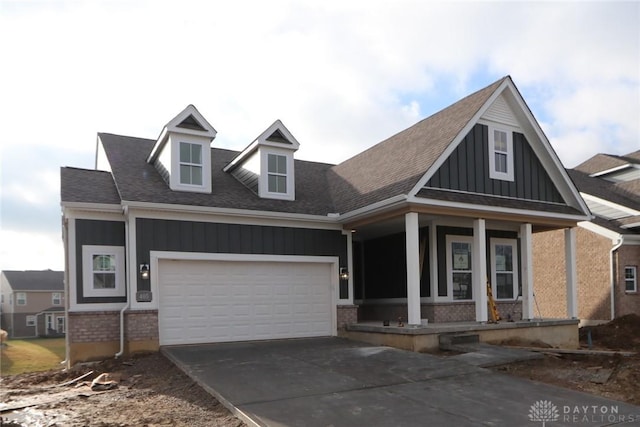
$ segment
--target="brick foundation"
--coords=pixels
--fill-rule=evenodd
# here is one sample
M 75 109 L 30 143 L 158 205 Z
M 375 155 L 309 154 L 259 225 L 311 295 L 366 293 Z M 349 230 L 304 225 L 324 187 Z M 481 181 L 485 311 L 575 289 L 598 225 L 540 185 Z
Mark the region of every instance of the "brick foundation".
M 70 312 L 68 317 L 67 332 L 69 339 L 69 364 L 72 365 L 79 362 L 112 358 L 120 349 L 120 311 L 100 311 L 98 312 Z M 124 352 L 127 356 L 138 352 L 157 351 L 159 347 L 158 326 L 158 316 L 155 310 L 135 311 L 125 312 L 124 320 L 125 330 Z
M 358 305 L 337 305 L 337 330 L 343 330 L 347 324 L 352 324 L 357 323 L 358 319 Z
M 427 319 L 431 323 L 441 323 L 471 321 L 475 321 L 475 302 L 443 302 L 439 303 L 421 303 L 421 315 L 422 319 Z M 359 309 L 359 322 L 388 320 L 393 323 L 398 321 L 400 317 L 404 323 L 407 321 L 407 307 L 406 303 L 370 303 L 366 304 L 362 304 Z M 522 304 L 520 299 L 518 302 L 497 302 L 497 307 L 501 317 L 506 320 L 510 313 L 513 320 L 520 320 L 522 316 Z

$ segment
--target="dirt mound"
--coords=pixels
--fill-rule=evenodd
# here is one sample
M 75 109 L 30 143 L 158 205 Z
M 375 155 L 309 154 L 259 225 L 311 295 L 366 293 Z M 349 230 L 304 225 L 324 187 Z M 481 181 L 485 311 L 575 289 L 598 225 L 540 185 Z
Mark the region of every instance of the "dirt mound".
M 596 326 L 582 327 L 580 333 L 580 339 L 582 344 L 587 344 L 589 332 L 591 333 L 591 339 L 594 346 L 616 350 L 640 351 L 640 316 L 635 314 L 629 314 L 615 319 L 606 324 Z

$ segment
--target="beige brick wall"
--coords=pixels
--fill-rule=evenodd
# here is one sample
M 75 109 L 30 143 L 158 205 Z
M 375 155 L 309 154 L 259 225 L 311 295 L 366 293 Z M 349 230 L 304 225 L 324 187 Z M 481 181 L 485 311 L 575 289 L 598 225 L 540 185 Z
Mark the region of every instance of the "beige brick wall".
M 610 263 L 609 259 L 612 243 L 610 239 L 598 235 L 583 228 L 577 227 L 576 232 L 578 299 L 578 314 L 581 319 L 592 320 L 610 320 Z M 535 233 L 533 237 L 533 258 L 534 292 L 538 306 L 534 304 L 534 314 L 538 316 L 538 307 L 542 317 L 559 318 L 567 317 L 566 304 L 566 272 L 564 230 L 558 230 L 540 233 Z
M 625 266 L 636 266 L 640 275 L 640 246 L 636 245 L 624 245 L 616 251 L 617 278 L 616 283 L 616 316 L 620 316 L 634 313 L 640 315 L 640 293 L 625 293 L 624 270 Z M 640 288 L 640 281 L 637 286 Z
M 158 314 L 157 310 L 148 310 L 144 311 L 138 311 L 125 313 L 125 327 L 126 333 L 125 337 L 127 341 L 136 341 L 159 340 L 158 318 Z

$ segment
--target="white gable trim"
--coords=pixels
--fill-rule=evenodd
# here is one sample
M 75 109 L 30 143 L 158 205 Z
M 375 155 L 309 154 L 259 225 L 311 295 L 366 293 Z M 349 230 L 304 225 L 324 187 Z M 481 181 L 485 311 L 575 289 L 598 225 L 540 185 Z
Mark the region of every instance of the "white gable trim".
M 591 174 L 588 176 L 593 177 L 598 177 L 606 175 L 623 170 L 628 168 L 632 168 L 633 166 L 632 164 L 628 163 L 623 165 L 622 165 Z
M 617 244 L 622 239 L 622 235 L 613 231 L 593 223 L 589 221 L 578 222 L 578 226 L 601 236 L 610 239 L 612 242 L 612 244 Z
M 559 159 L 553 148 L 517 89 L 511 79 L 507 77 L 466 125 L 442 154 L 432 165 L 407 195 L 411 197 L 415 196 L 451 155 L 471 129 L 475 126 L 497 99 L 507 93 L 511 95 L 512 100 L 516 103 L 517 109 L 513 112 L 520 121 L 520 126 L 532 149 L 538 157 L 563 198 L 571 206 L 579 210 L 588 216 L 589 210 Z M 509 99 L 505 97 L 505 102 L 509 103 Z M 541 144 L 535 144 L 536 139 Z
M 600 198 L 587 193 L 580 192 L 581 196 L 586 200 L 590 200 L 599 204 L 616 210 L 625 215 L 620 216 L 620 217 L 632 216 L 636 216 L 640 215 L 640 211 L 609 201 L 610 200 Z M 611 219 L 618 219 L 616 218 L 608 218 Z
M 202 137 L 208 137 L 211 141 L 216 138 L 217 132 L 213 127 L 194 106 L 190 104 L 176 116 L 165 125 L 158 138 L 147 160 L 148 164 L 154 162 L 168 140 L 169 133 L 177 133 L 185 135 L 192 135 Z M 177 126 L 190 116 L 191 115 L 206 129 L 203 131 L 179 127 Z
M 223 170 L 224 172 L 228 172 L 240 164 L 254 152 L 260 146 L 267 146 L 292 151 L 294 152 L 298 150 L 300 145 L 298 141 L 284 125 L 280 120 L 277 120 L 264 131 L 250 144 L 235 157 Z M 280 131 L 286 139 L 292 144 L 280 143 L 266 140 L 276 131 Z

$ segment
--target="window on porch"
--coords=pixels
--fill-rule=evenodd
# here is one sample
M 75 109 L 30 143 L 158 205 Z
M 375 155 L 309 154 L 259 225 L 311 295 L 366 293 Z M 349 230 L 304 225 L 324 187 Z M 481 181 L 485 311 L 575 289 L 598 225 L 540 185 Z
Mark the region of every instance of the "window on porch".
M 494 239 L 491 239 L 491 276 L 492 292 L 496 299 L 515 299 L 518 295 L 518 271 L 517 248 L 517 240 L 513 239 Z
M 472 238 L 465 236 L 447 236 L 447 243 L 448 251 L 447 262 L 448 278 L 450 294 L 454 300 L 473 300 L 472 285 Z

